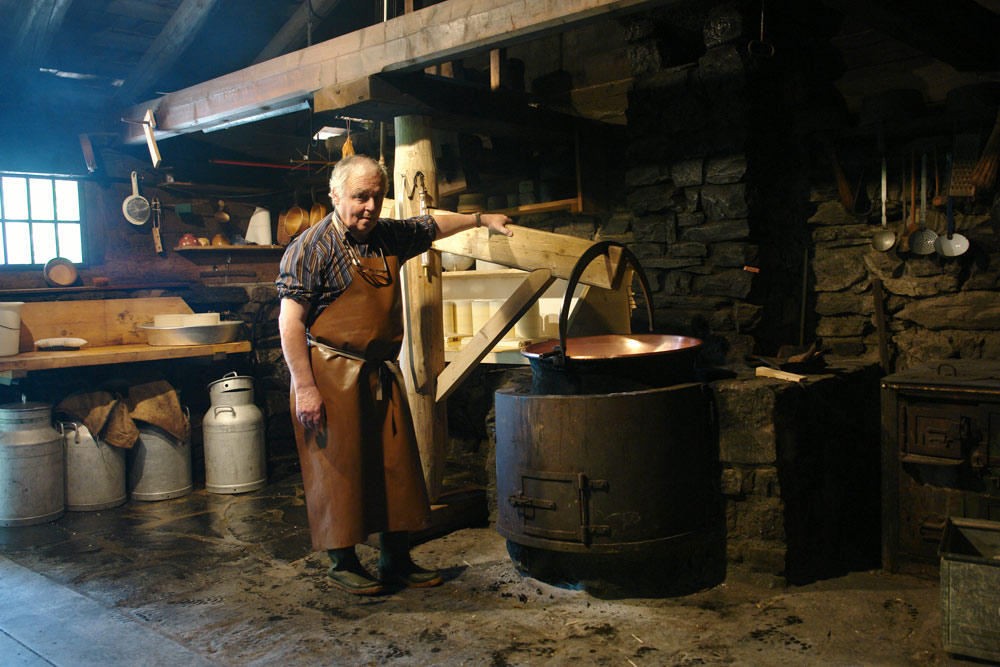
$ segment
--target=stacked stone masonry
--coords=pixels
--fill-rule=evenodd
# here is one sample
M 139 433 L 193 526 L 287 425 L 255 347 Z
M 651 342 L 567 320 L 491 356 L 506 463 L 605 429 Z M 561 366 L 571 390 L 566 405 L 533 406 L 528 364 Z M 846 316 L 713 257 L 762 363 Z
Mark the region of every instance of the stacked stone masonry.
M 1000 199 L 990 204 L 978 203 L 969 213 L 955 212 L 956 231 L 970 239 L 970 252 L 958 257 L 920 256 L 896 247 L 885 253 L 872 249 L 872 235 L 881 228 L 867 216 L 854 216 L 843 209 L 832 186 L 815 188 L 810 196 L 814 211 L 808 221 L 814 245 L 810 265 L 815 293 L 816 333 L 838 352 L 872 360 L 879 358 L 873 280 L 882 280 L 890 361 L 896 371 L 941 358 L 1000 359 L 1000 246 L 997 242 L 997 222 L 1000 218 Z M 943 213 L 932 208 L 928 216 L 929 227 L 944 233 Z M 890 196 L 899 189 L 898 181 L 890 187 Z M 899 222 L 891 226 L 901 234 Z

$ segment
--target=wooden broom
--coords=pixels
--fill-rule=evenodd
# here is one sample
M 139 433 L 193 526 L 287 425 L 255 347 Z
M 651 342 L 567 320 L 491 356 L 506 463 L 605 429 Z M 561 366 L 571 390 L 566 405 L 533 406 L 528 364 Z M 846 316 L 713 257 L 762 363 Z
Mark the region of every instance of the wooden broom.
M 988 190 L 992 188 L 996 180 L 998 172 L 998 163 L 1000 163 L 1000 111 L 998 111 L 997 119 L 986 145 L 979 159 L 970 176 L 970 181 L 977 190 Z

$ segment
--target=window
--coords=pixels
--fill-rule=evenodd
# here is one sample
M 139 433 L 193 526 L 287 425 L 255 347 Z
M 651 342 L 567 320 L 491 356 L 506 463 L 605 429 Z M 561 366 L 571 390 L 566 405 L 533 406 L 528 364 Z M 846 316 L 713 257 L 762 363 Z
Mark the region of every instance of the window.
M 75 263 L 82 263 L 84 259 L 80 189 L 78 181 L 71 178 L 42 175 L 30 175 L 0 172 L 0 267 L 20 267 L 44 264 L 53 257 L 63 257 Z

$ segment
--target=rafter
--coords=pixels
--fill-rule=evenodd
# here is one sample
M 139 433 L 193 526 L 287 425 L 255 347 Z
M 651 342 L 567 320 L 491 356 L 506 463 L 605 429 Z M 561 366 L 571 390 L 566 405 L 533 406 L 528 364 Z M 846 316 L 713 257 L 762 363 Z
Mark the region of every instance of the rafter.
M 58 31 L 73 0 L 36 0 L 27 4 L 25 19 L 11 49 L 23 71 L 36 71 L 43 63 L 53 39 Z
M 310 1 L 312 10 L 318 19 L 324 19 L 342 0 L 304 0 L 301 5 L 272 39 L 261 51 L 252 63 L 256 64 L 277 57 L 306 42 L 306 33 L 310 10 Z
M 116 103 L 129 102 L 134 95 L 142 92 L 172 67 L 191 43 L 219 0 L 184 0 L 116 94 L 114 99 Z

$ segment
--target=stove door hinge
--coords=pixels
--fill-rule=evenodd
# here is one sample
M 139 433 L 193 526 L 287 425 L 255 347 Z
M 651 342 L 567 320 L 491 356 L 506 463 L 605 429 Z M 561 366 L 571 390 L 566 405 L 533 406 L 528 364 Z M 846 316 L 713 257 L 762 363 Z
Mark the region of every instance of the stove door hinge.
M 972 468 L 978 472 L 980 472 L 986 468 L 989 462 L 989 445 L 988 441 L 981 430 L 972 428 L 972 420 L 962 416 L 960 429 L 962 439 L 968 442 L 976 442 L 975 448 L 970 452 L 970 463 Z

